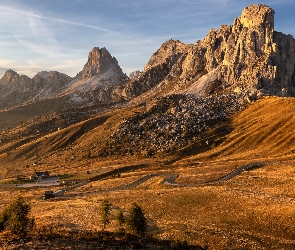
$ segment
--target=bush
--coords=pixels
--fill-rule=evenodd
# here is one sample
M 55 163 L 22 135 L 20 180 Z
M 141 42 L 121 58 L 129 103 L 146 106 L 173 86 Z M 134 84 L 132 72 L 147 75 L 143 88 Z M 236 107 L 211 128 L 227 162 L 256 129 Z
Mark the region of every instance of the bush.
M 145 216 L 141 208 L 137 203 L 133 203 L 131 208 L 130 208 L 128 216 L 126 222 L 127 225 L 130 230 L 138 235 L 143 235 L 146 233 L 147 227 L 147 221 Z
M 116 218 L 117 221 L 119 226 L 119 231 L 123 231 L 123 227 L 126 221 L 124 215 L 122 211 L 120 210 L 117 215 Z
M 109 218 L 111 210 L 111 204 L 108 200 L 104 199 L 100 207 L 100 211 L 102 219 L 103 226 L 103 230 L 105 230 L 107 224 L 111 223 L 110 222 Z
M 28 216 L 31 209 L 30 205 L 26 203 L 23 197 L 19 196 L 16 200 L 12 201 L 8 207 L 6 207 L 1 216 L 0 221 L 0 230 L 8 229 L 9 230 L 13 233 L 19 235 L 25 235 L 29 233 L 33 228 L 35 224 L 33 218 L 29 218 Z

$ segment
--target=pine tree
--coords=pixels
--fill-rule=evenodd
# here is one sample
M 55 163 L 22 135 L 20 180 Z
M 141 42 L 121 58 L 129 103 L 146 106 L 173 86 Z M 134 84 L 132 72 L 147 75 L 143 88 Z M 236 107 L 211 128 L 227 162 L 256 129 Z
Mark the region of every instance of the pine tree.
M 31 208 L 29 204 L 27 204 L 23 197 L 19 196 L 16 200 L 12 201 L 10 205 L 4 210 L 1 216 L 0 223 L 0 229 L 5 230 L 3 229 L 7 229 L 9 230 L 13 233 L 19 235 L 25 235 L 29 233 L 33 228 L 35 224 L 34 219 L 30 218 L 29 219 L 29 215 Z
M 119 225 L 119 228 L 122 229 L 122 228 L 126 221 L 125 222 L 125 218 L 123 212 L 120 210 L 118 213 L 116 218 Z
M 147 227 L 147 221 L 145 216 L 141 208 L 137 203 L 133 203 L 131 208 L 130 208 L 128 217 L 127 218 L 127 225 L 131 231 L 139 235 L 143 235 L 146 233 Z
M 102 219 L 103 226 L 103 230 L 105 230 L 106 226 L 110 223 L 110 219 L 109 218 L 111 210 L 111 204 L 106 198 L 102 203 L 100 207 L 100 211 Z

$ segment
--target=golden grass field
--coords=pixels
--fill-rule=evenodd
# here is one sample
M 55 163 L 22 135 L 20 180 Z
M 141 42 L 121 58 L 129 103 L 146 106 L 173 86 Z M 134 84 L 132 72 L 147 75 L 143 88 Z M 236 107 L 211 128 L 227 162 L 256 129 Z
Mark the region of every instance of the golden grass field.
M 45 149 L 47 139 L 40 138 L 40 144 L 32 143 L 15 150 L 11 154 L 3 153 L 0 158 L 10 170 L 2 170 L 6 177 L 14 177 L 19 170 L 24 176 L 32 173 L 38 167 L 30 165 L 26 168 L 17 157 L 23 152 L 30 150 L 38 144 L 37 154 L 43 154 L 38 166 L 54 173 L 71 175 L 71 179 L 83 179 L 121 167 L 140 164 L 147 164 L 141 169 L 124 173 L 118 176 L 92 182 L 65 195 L 82 194 L 81 196 L 49 200 L 39 200 L 47 188 L 20 189 L 12 185 L 4 184 L 5 180 L 1 181 L 0 190 L 1 196 L 0 211 L 15 197 L 21 194 L 28 199 L 32 207 L 32 215 L 36 220 L 37 227 L 52 225 L 62 229 L 99 230 L 103 228 L 99 212 L 99 207 L 102 200 L 107 199 L 113 204 L 112 221 L 106 230 L 117 231 L 118 227 L 114 218 L 119 209 L 126 211 L 134 200 L 142 207 L 148 219 L 149 233 L 161 239 L 175 239 L 213 249 L 295 249 L 295 135 L 294 98 L 267 97 L 253 104 L 248 108 L 233 117 L 228 123 L 232 131 L 225 137 L 220 145 L 212 146 L 200 154 L 194 154 L 193 148 L 176 154 L 150 158 L 132 156 L 123 158 L 119 156 L 107 157 L 84 157 L 95 142 L 99 140 L 103 131 L 113 130 L 119 120 L 119 115 L 115 115 L 78 138 L 73 145 L 54 153 Z M 150 173 L 179 173 L 178 183 L 188 183 L 199 184 L 216 179 L 244 164 L 252 162 L 268 162 L 265 166 L 244 172 L 228 181 L 216 184 L 191 187 L 175 187 L 164 184 L 164 177 L 155 177 L 132 189 L 99 194 L 98 191 L 128 184 Z M 50 141 L 55 143 L 82 128 L 83 122 L 63 132 L 63 137 L 57 132 Z M 25 164 L 36 159 L 30 156 Z M 126 110 L 120 116 L 128 115 Z M 4 158 L 11 161 L 6 164 Z M 86 171 L 91 172 L 87 176 Z

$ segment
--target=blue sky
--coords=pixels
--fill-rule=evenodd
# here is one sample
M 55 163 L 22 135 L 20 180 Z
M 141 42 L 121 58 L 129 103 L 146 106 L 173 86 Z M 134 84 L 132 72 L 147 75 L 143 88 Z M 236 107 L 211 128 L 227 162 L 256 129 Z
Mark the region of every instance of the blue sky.
M 135 70 L 142 70 L 149 58 L 159 47 L 162 43 L 169 39 L 178 39 L 185 43 L 193 43 L 197 40 L 203 39 L 211 28 L 218 29 L 221 24 L 233 24 L 234 17 L 239 17 L 244 7 L 258 2 L 242 0 L 0 0 L 0 78 L 7 69 L 12 69 L 21 74 L 25 74 L 31 77 L 43 70 L 56 70 L 74 76 L 81 70 L 86 62 L 89 51 L 94 47 L 106 47 L 112 55 L 116 57 L 123 71 L 128 74 Z M 275 30 L 295 36 L 295 1 L 285 0 L 266 0 L 260 3 L 267 4 L 275 10 Z

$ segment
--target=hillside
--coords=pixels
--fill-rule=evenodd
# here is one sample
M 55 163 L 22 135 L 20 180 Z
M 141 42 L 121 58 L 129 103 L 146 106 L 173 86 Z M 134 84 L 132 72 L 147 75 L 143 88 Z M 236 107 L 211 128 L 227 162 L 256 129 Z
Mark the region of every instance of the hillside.
M 200 141 L 165 155 L 157 155 L 149 158 L 139 155 L 127 156 L 115 155 L 102 157 L 96 154 L 105 135 L 110 135 L 120 124 L 120 119 L 140 112 L 139 107 L 131 109 L 123 109 L 118 112 L 113 112 L 73 125 L 15 149 L 1 155 L 2 166 L 10 166 L 6 177 L 15 176 L 20 173 L 26 175 L 31 174 L 34 170 L 45 169 L 76 180 L 89 178 L 113 170 L 119 171 L 120 175 L 112 175 L 107 178 L 99 179 L 66 193 L 64 198 L 59 198 L 48 201 L 39 201 L 47 187 L 23 188 L 8 184 L 0 186 L 2 197 L 2 204 L 7 204 L 10 199 L 17 196 L 21 190 L 27 190 L 24 194 L 31 202 L 33 209 L 32 213 L 39 227 L 52 225 L 55 233 L 62 229 L 68 234 L 80 230 L 101 230 L 101 220 L 98 211 L 102 200 L 107 199 L 114 205 L 113 218 L 120 207 L 125 211 L 133 201 L 139 202 L 148 216 L 149 231 L 161 239 L 173 239 L 186 240 L 190 244 L 211 247 L 208 249 L 275 249 L 292 249 L 294 245 L 294 186 L 294 132 L 295 121 L 293 117 L 294 98 L 266 97 L 254 103 L 244 110 L 232 116 L 218 127 L 208 130 Z M 205 182 L 215 180 L 244 164 L 264 161 L 265 165 L 244 172 L 228 181 L 204 186 Z M 160 174 L 137 186 L 124 190 L 103 191 L 131 183 L 149 174 Z M 172 172 L 180 176 L 175 180 L 180 184 L 196 184 L 191 186 L 173 186 L 165 185 L 164 177 L 159 175 Z M 107 229 L 116 232 L 116 224 L 113 220 Z M 123 172 L 125 166 L 132 166 L 131 171 Z M 61 185 L 50 189 L 57 190 L 65 186 Z M 51 238 L 52 244 L 61 244 L 55 240 Z M 24 165 L 33 161 L 35 165 Z
M 295 38 L 274 30 L 274 10 L 263 4 L 254 4 L 244 9 L 240 17 L 236 18 L 232 25 L 221 25 L 218 30 L 211 29 L 205 38 L 193 44 L 185 44 L 178 40 L 165 41 L 150 58 L 143 71 L 136 71 L 127 78 L 116 59 L 106 48 L 93 47 L 82 70 L 73 79 L 59 72 L 40 72 L 31 79 L 9 69 L 0 81 L 0 210 L 21 193 L 29 201 L 37 226 L 33 236 L 25 240 L 11 238 L 7 232 L 0 232 L 0 246 L 25 246 L 46 249 L 47 245 L 65 249 L 76 245 L 88 249 L 97 242 L 112 245 L 113 239 L 125 246 L 130 236 L 122 234 L 127 228 L 119 228 L 115 219 L 119 211 L 126 215 L 132 201 L 140 204 L 148 218 L 148 237 L 143 240 L 137 237 L 131 245 L 145 244 L 150 241 L 152 236 L 159 240 L 155 243 L 174 246 L 210 249 L 294 249 L 295 226 L 295 172 L 294 168 L 295 144 L 295 96 Z M 111 220 L 106 229 L 102 227 L 100 208 L 106 198 L 112 203 Z M 51 176 L 48 181 L 38 177 L 37 181 L 28 179 L 33 173 L 48 171 Z M 54 198 L 43 201 L 44 191 L 54 190 Z M 94 239 L 101 231 L 107 234 Z
M 146 162 L 153 162 L 158 159 L 163 162 L 185 158 L 173 164 L 190 164 L 195 161 L 213 160 L 218 161 L 240 160 L 263 161 L 273 161 L 277 159 L 288 159 L 292 157 L 295 151 L 293 143 L 295 121 L 293 116 L 294 98 L 267 97 L 254 103 L 244 110 L 232 116 L 210 129 L 204 131 L 202 136 L 191 141 L 186 145 L 174 146 L 175 150 L 166 152 L 162 150 L 151 158 L 147 158 Z M 132 117 L 136 117 L 144 111 L 146 107 L 140 107 L 126 108 L 101 115 L 38 138 L 29 139 L 32 135 L 2 145 L 0 149 L 2 166 L 7 166 L 15 173 L 23 173 L 32 171 L 32 167 L 25 168 L 26 165 L 31 166 L 32 162 L 37 162 L 40 167 L 44 164 L 58 170 L 58 166 L 64 165 L 66 169 L 68 165 L 94 165 L 106 157 L 110 160 L 118 158 L 122 153 L 121 148 L 131 153 L 129 142 L 124 140 L 113 149 L 109 139 L 113 137 L 116 131 L 121 131 L 122 119 Z M 140 150 L 126 155 L 126 160 L 131 157 L 135 162 L 141 162 L 147 155 L 137 146 Z
M 231 132 L 223 138 L 222 144 L 206 152 L 184 160 L 184 162 L 191 161 L 205 160 L 208 159 L 211 161 L 226 161 L 245 160 L 254 162 L 265 161 L 265 162 L 286 159 L 290 159 L 294 158 L 295 148 L 294 142 L 295 138 L 293 132 L 295 128 L 294 108 L 295 102 L 295 98 L 267 97 L 254 103 L 245 110 L 233 116 L 231 120 L 227 122 L 228 127 L 230 128 Z M 214 142 L 210 142 L 210 137 L 208 142 L 214 146 Z
M 0 126 L 2 130 L 0 137 L 0 160 L 3 169 L 8 167 L 12 171 L 19 174 L 34 164 L 39 163 L 58 166 L 68 158 L 77 166 L 88 157 L 91 162 L 100 161 L 105 157 L 120 157 L 145 158 L 158 157 L 169 162 L 171 157 L 177 159 L 184 157 L 184 152 L 194 155 L 197 160 L 218 157 L 241 158 L 248 156 L 266 158 L 266 151 L 282 157 L 287 141 L 274 148 L 276 136 L 262 133 L 262 129 L 277 130 L 277 122 L 267 118 L 269 125 L 258 126 L 257 120 L 265 121 L 265 117 L 251 118 L 261 114 L 254 107 L 268 101 L 272 104 L 267 96 L 290 96 L 294 95 L 295 41 L 293 37 L 274 31 L 274 10 L 267 6 L 255 4 L 244 9 L 241 16 L 235 19 L 233 25 L 223 25 L 217 30 L 211 30 L 204 39 L 193 44 L 185 44 L 177 40 L 170 40 L 164 43 L 152 56 L 142 72 L 138 73 L 136 78 L 130 79 L 123 73 L 116 59 L 104 48 L 95 47 L 89 53 L 87 62 L 81 72 L 73 79 L 69 79 L 63 74 L 56 72 L 41 72 L 32 80 L 9 70 L 1 80 L 1 87 L 7 90 L 9 94 L 19 95 L 29 93 L 36 96 L 31 100 L 23 100 L 22 105 L 0 111 Z M 268 112 L 285 113 L 276 108 L 260 112 L 265 116 Z M 45 81 L 35 89 L 35 78 L 41 78 Z M 245 111 L 249 113 L 248 118 L 242 118 Z M 251 127 L 241 127 L 238 121 Z M 279 116 L 289 122 L 291 115 L 284 118 Z

